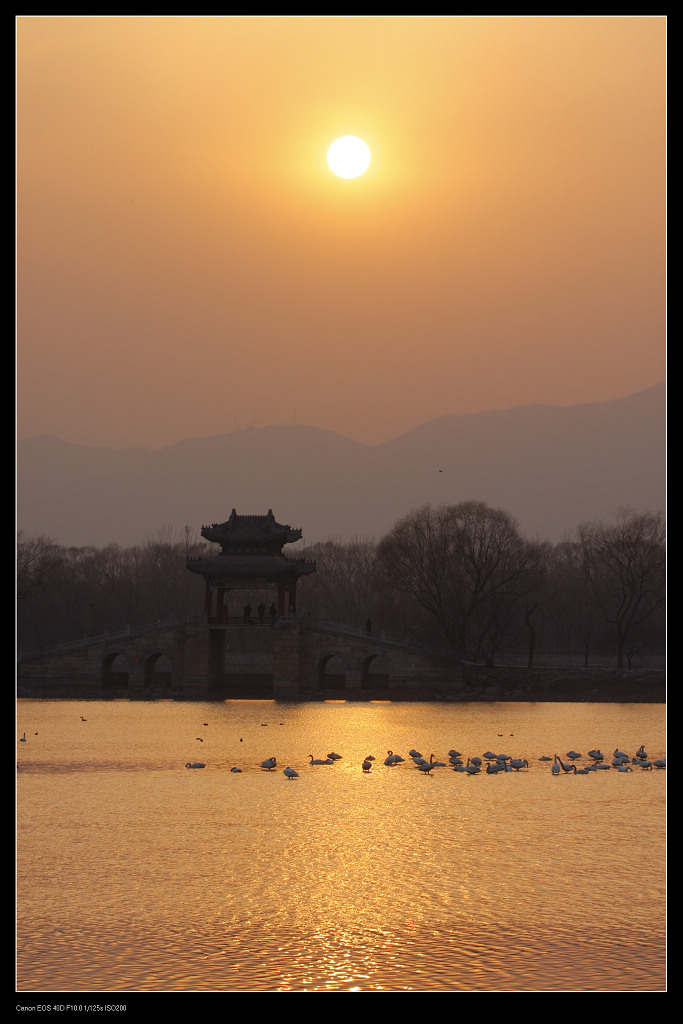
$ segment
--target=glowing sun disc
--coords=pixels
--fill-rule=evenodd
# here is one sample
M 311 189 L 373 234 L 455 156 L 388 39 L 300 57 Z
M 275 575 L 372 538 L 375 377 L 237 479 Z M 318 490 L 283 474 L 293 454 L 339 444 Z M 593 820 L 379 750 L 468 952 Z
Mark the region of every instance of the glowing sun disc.
M 370 164 L 371 156 L 369 148 L 363 140 L 354 136 L 344 136 L 335 140 L 329 148 L 327 155 L 327 161 L 330 168 L 337 176 L 344 178 L 356 178 L 365 172 Z

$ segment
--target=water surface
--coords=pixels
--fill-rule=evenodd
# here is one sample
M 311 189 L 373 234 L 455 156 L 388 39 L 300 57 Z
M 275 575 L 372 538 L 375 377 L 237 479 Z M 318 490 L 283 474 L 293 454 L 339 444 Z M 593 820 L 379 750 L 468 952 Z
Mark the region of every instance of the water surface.
M 665 757 L 665 706 L 618 704 L 285 703 L 270 701 L 212 703 L 23 701 L 18 702 L 17 783 L 17 988 L 18 992 L 277 991 L 659 991 L 665 990 L 665 771 L 608 771 L 555 777 L 542 757 L 571 751 L 603 750 L 609 762 L 616 747 L 632 755 L 644 743 L 650 758 Z M 443 766 L 424 776 L 407 755 L 413 748 L 446 762 L 451 748 L 467 757 L 491 751 L 529 760 L 529 768 L 518 772 L 471 777 Z M 311 766 L 308 758 L 342 754 L 333 765 Z M 407 759 L 392 768 L 382 764 L 390 749 Z M 360 769 L 368 753 L 377 758 L 369 774 Z M 265 772 L 260 763 L 274 755 L 278 769 Z M 292 782 L 281 773 L 288 764 L 300 773 Z M 200 760 L 207 767 L 188 771 L 184 765 Z

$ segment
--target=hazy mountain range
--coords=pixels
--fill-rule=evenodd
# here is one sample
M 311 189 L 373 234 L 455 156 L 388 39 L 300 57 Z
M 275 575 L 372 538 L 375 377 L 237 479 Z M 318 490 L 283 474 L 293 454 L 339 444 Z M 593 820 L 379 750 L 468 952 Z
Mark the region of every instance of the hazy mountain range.
M 426 502 L 438 505 L 476 499 L 514 514 L 525 535 L 555 542 L 585 519 L 611 520 L 620 507 L 657 511 L 666 509 L 666 388 L 661 384 L 622 399 L 567 407 L 537 405 L 434 419 L 386 443 L 369 447 L 324 429 L 293 425 L 246 429 L 211 437 L 188 439 L 155 451 L 139 448 L 118 449 L 72 444 L 47 435 L 17 441 L 17 526 L 27 537 L 48 536 L 64 546 L 136 545 L 163 534 L 184 541 L 186 525 L 197 538 L 203 524 L 225 521 L 234 507 L 240 514 L 265 514 L 271 507 L 277 521 L 301 528 L 306 545 L 327 539 L 380 538 L 399 518 Z

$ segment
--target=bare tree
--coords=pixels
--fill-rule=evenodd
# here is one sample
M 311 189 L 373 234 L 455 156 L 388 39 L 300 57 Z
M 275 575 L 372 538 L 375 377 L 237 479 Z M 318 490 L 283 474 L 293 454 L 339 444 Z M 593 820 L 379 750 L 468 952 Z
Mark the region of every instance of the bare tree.
M 590 654 L 599 642 L 603 618 L 584 570 L 583 548 L 580 542 L 567 535 L 549 553 L 549 567 L 546 575 L 547 587 L 545 606 L 554 630 L 553 647 L 557 653 L 572 655 L 577 649 L 581 650 L 584 667 L 588 666 Z
M 61 550 L 52 539 L 42 536 L 32 539 L 25 539 L 22 532 L 19 532 L 17 539 L 16 577 L 17 581 L 17 598 L 21 600 L 25 599 L 55 582 L 58 578 L 62 563 Z
M 529 542 L 521 536 L 515 519 L 503 510 L 491 508 L 481 502 L 470 501 L 435 509 L 427 504 L 399 521 L 378 546 L 378 559 L 389 583 L 406 591 L 439 628 L 444 639 L 460 659 L 476 657 L 491 661 L 496 650 L 509 643 L 515 606 L 534 588 L 540 565 L 540 546 Z
M 305 558 L 316 560 L 317 572 L 304 580 L 298 610 L 305 615 L 310 614 L 316 618 L 361 625 L 374 613 L 378 598 L 375 562 L 375 543 L 371 540 L 357 538 L 348 542 L 332 539 L 304 550 Z
M 665 524 L 663 514 L 647 512 L 640 514 L 628 509 L 622 509 L 617 513 L 615 525 L 608 525 L 601 522 L 583 524 L 578 528 L 582 547 L 584 571 L 603 615 L 616 632 L 617 668 L 623 668 L 627 646 L 633 647 L 637 635 L 647 621 L 666 603 L 666 565 Z

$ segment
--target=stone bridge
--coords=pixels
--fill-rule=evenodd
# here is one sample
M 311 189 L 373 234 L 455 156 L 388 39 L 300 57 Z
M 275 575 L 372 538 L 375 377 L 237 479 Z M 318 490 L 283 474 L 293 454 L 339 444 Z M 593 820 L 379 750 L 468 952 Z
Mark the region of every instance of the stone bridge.
M 91 697 L 102 696 L 156 697 L 163 696 L 179 699 L 271 698 L 290 699 L 375 699 L 428 698 L 454 696 L 463 688 L 462 675 L 453 659 L 437 653 L 429 653 L 396 637 L 369 633 L 338 624 L 284 618 L 273 624 L 204 618 L 164 622 L 90 638 L 47 650 L 23 654 L 18 658 L 17 691 L 19 696 Z

